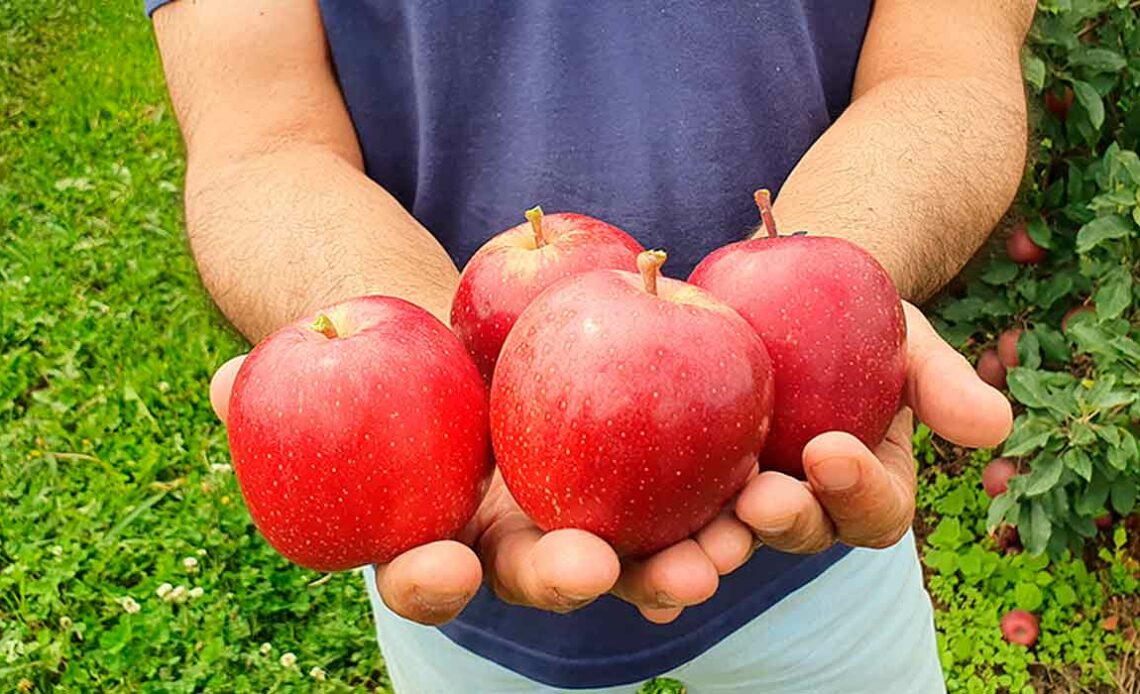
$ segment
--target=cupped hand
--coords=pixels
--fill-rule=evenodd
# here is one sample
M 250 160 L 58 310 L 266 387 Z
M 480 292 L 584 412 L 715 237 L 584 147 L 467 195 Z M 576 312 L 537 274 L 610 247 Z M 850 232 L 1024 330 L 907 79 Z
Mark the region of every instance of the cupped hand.
M 799 553 L 819 552 L 837 541 L 854 546 L 877 548 L 889 547 L 903 537 L 912 525 L 915 510 L 916 474 L 911 445 L 914 415 L 947 440 L 966 447 L 994 447 L 1008 437 L 1012 424 L 1012 412 L 1006 397 L 981 381 L 965 358 L 943 341 L 918 309 L 904 301 L 908 335 L 908 365 L 902 408 L 894 419 L 884 440 L 871 451 L 851 434 L 830 431 L 812 439 L 802 452 L 806 482 L 769 470 L 749 482 L 736 500 L 736 515 L 751 527 L 760 541 L 776 549 Z
M 455 540 L 437 541 L 409 550 L 386 565 L 377 566 L 377 586 L 386 605 L 397 614 L 422 624 L 442 624 L 456 617 L 484 582 L 505 602 L 563 613 L 577 609 L 608 593 L 632 603 L 648 620 L 664 624 L 676 618 L 685 607 L 701 603 L 715 593 L 721 576 L 743 565 L 754 548 L 753 531 L 733 514 L 730 507 L 695 535 L 649 557 L 622 560 L 608 543 L 587 531 L 567 529 L 543 532 L 521 511 L 497 471 L 474 518 Z M 222 364 L 211 381 L 210 398 L 216 414 L 225 423 L 233 383 L 244 355 Z

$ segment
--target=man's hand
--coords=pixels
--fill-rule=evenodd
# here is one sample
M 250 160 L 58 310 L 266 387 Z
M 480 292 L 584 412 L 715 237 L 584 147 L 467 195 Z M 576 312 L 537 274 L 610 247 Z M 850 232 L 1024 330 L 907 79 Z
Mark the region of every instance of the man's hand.
M 412 549 L 377 570 L 378 588 L 388 608 L 408 619 L 426 624 L 443 624 L 458 615 L 485 580 L 503 601 L 563 613 L 583 606 L 609 592 L 635 605 L 649 621 L 667 622 L 676 618 L 684 607 L 703 602 L 715 593 L 720 577 L 743 565 L 754 547 L 752 531 L 727 510 L 692 538 L 680 542 L 648 558 L 622 561 L 604 540 L 586 531 L 566 529 L 544 533 L 522 512 L 497 473 L 473 519 L 455 541 L 438 541 Z M 226 422 L 231 389 L 244 356 L 229 360 L 214 374 L 209 397 L 219 419 Z
M 995 446 L 1006 438 L 1013 422 L 1009 402 L 997 391 L 982 382 L 967 361 L 940 338 L 919 310 L 904 302 L 908 333 L 908 368 L 903 408 L 896 416 L 884 440 L 872 451 L 850 434 L 832 431 L 816 437 L 804 449 L 803 460 L 807 483 L 773 471 L 763 472 L 745 487 L 736 504 L 736 515 L 751 526 L 760 540 L 774 548 L 790 552 L 805 553 L 821 551 L 837 541 L 855 546 L 881 548 L 896 543 L 911 527 L 915 509 L 916 473 L 911 447 L 913 428 L 912 411 L 938 435 L 969 448 Z

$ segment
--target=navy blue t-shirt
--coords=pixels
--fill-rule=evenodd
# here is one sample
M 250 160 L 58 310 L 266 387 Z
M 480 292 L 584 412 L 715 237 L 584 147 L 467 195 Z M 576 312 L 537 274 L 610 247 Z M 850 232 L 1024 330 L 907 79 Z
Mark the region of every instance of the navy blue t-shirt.
M 320 0 L 320 9 L 338 79 L 364 155 L 367 172 L 433 232 L 460 266 L 493 234 L 523 221 L 522 210 L 539 203 L 548 211 L 576 211 L 599 217 L 628 231 L 645 246 L 669 251 L 666 274 L 681 278 L 709 251 L 740 238 L 758 223 L 750 192 L 759 187 L 778 188 L 796 163 L 848 103 L 857 59 L 870 12 L 871 0 L 761 0 L 729 2 L 642 0 Z M 485 588 L 459 618 L 441 630 L 466 648 L 539 681 L 562 687 L 599 687 L 643 680 L 695 657 L 833 564 L 848 551 L 839 546 L 816 556 L 798 557 L 761 549 L 748 564 L 723 580 L 716 596 L 667 625 L 652 625 L 617 599 L 604 598 L 573 614 L 559 615 L 503 604 Z M 148 11 L 169 0 L 147 0 Z

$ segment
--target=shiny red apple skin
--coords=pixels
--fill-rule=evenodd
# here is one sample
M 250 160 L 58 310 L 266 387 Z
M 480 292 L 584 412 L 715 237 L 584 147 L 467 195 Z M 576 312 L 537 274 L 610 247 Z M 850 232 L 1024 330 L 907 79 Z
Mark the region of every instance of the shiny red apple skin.
M 1024 224 L 1016 224 L 1006 240 L 1006 248 L 1008 256 L 1017 264 L 1037 264 L 1044 261 L 1048 256 L 1048 251 L 1032 240 Z
M 881 441 L 900 406 L 906 371 L 906 324 L 899 295 L 887 273 L 867 252 L 842 239 L 805 235 L 750 239 L 720 248 L 701 261 L 688 280 L 729 304 L 748 321 L 762 339 L 772 359 L 776 383 L 773 425 L 759 468 L 777 470 L 796 477 L 803 477 L 802 450 L 813 437 L 833 429 L 850 433 L 872 448 Z
M 1067 85 L 1064 88 L 1062 96 L 1058 97 L 1052 89 L 1046 91 L 1044 97 L 1044 103 L 1047 109 L 1057 118 L 1062 121 L 1066 120 L 1067 116 L 1075 97 L 1075 93 L 1071 87 Z
M 269 336 L 253 350 L 238 371 L 229 406 L 228 436 L 236 475 L 253 520 L 270 544 L 290 561 L 317 571 L 338 571 L 388 561 L 410 548 L 452 536 L 474 515 L 491 469 L 486 388 L 459 340 L 435 317 L 408 302 L 390 297 L 372 296 L 351 300 L 324 310 L 341 335 L 331 339 L 312 327 L 317 316 L 306 317 Z
M 636 256 L 643 250 L 635 239 L 620 229 L 600 220 L 578 213 L 557 213 L 543 216 L 541 223 L 545 244 L 537 248 L 532 224 L 528 222 L 507 230 L 494 237 L 478 250 L 464 268 L 451 309 L 451 324 L 475 361 L 488 384 L 503 343 L 518 317 L 530 302 L 549 286 L 566 277 L 597 269 L 627 269 L 635 267 Z
M 536 299 L 523 313 L 507 339 L 494 377 L 491 395 L 491 424 L 495 455 L 506 484 L 522 509 L 543 529 L 580 528 L 599 535 L 623 555 L 645 555 L 686 538 L 712 520 L 752 473 L 769 428 L 773 397 L 771 364 L 762 342 L 740 316 L 699 289 L 675 280 L 659 279 L 658 296 L 647 293 L 638 274 L 603 269 L 563 280 Z

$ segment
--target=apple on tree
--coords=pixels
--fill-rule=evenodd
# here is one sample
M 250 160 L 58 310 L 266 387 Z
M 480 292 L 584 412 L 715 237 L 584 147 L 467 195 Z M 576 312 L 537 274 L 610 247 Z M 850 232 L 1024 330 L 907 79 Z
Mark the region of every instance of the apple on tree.
M 775 415 L 760 467 L 803 477 L 802 456 L 803 447 L 815 436 L 834 429 L 851 433 L 872 449 L 881 441 L 900 406 L 906 371 L 906 326 L 900 297 L 889 275 L 868 252 L 843 239 L 802 234 L 778 236 L 767 189 L 754 194 L 768 238 L 756 238 L 728 245 L 707 256 L 694 270 L 688 280 L 732 306 L 760 335 L 771 356 L 775 378 Z
M 979 356 L 976 365 L 976 372 L 981 380 L 996 389 L 1004 389 L 1007 384 L 1007 371 L 997 351 L 991 348 L 983 351 Z
M 411 303 L 392 297 L 370 296 L 343 302 L 280 329 L 260 343 L 245 360 L 236 376 L 229 404 L 228 434 L 235 472 L 253 520 L 270 544 L 290 561 L 317 571 L 334 571 L 390 561 L 405 550 L 452 536 L 469 521 L 481 499 L 491 469 L 486 390 L 477 370 L 458 339 L 435 317 Z
M 489 383 L 502 345 L 517 318 L 531 301 L 550 285 L 568 276 L 596 269 L 617 269 L 634 267 L 638 253 L 643 250 L 636 240 L 620 229 L 595 218 L 575 213 L 544 214 L 539 206 L 525 212 L 528 222 L 509 229 L 492 238 L 477 251 L 464 268 L 452 305 L 450 318 L 452 326 L 469 351 L 485 380 Z
M 1048 251 L 1039 245 L 1032 239 L 1024 222 L 1020 222 L 1014 226 L 1006 241 L 1006 248 L 1009 256 L 1015 263 L 1024 265 L 1042 263 L 1048 256 Z
M 1000 626 L 1004 639 L 1008 642 L 1028 647 L 1032 647 L 1036 643 L 1039 633 L 1038 619 L 1031 613 L 1024 610 L 1011 610 L 1001 617 Z
M 1020 364 L 1020 360 L 1018 352 L 1018 342 L 1023 332 L 1022 328 L 1011 328 L 1001 333 L 998 340 L 997 347 L 997 354 L 1000 362 L 1006 369 L 1018 367 Z
M 704 291 L 681 281 L 658 277 L 665 253 L 648 250 L 637 257 L 638 274 L 616 270 L 599 270 L 564 279 L 540 295 L 520 316 L 504 345 L 492 382 L 490 416 L 495 456 L 507 487 L 523 511 L 545 530 L 576 528 L 592 532 L 611 544 L 620 555 L 645 555 L 684 539 L 711 521 L 754 471 L 771 422 L 773 391 L 771 363 L 761 339 L 736 312 Z
M 1008 481 L 1017 475 L 1017 466 L 1008 458 L 1001 457 L 993 459 L 982 471 L 982 483 L 987 496 L 993 498 L 1008 491 Z

